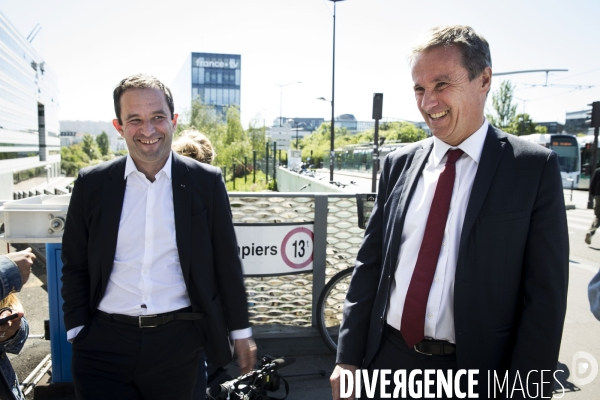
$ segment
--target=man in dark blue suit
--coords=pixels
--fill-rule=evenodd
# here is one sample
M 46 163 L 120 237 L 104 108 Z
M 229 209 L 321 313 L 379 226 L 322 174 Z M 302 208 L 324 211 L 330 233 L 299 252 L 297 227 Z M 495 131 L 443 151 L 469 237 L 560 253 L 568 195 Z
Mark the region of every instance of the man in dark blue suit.
M 407 371 L 426 370 L 446 371 L 478 370 L 474 391 L 482 398 L 509 396 L 513 398 L 548 397 L 552 389 L 564 322 L 568 277 L 568 234 L 559 166 L 556 154 L 538 145 L 528 143 L 492 127 L 484 117 L 484 109 L 492 78 L 491 57 L 487 41 L 468 26 L 450 26 L 432 29 L 425 40 L 412 51 L 411 64 L 417 106 L 431 130 L 433 137 L 405 147 L 389 155 L 383 164 L 376 203 L 365 234 L 347 296 L 338 344 L 337 365 L 331 377 L 334 400 L 340 398 L 340 376 L 345 370 L 368 369 L 372 379 L 375 370 Z M 509 382 L 503 393 L 488 382 L 488 375 Z M 457 392 L 443 393 L 442 397 L 453 397 Z M 408 392 L 408 398 L 420 396 Z M 387 390 L 394 389 L 393 379 Z

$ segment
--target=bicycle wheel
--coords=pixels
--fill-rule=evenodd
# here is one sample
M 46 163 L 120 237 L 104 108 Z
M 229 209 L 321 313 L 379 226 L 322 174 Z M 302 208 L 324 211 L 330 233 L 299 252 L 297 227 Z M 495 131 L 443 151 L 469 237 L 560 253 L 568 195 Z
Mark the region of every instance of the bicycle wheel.
M 335 354 L 337 351 L 337 344 L 340 326 L 342 320 L 344 303 L 349 286 L 354 267 L 339 272 L 331 278 L 322 291 L 319 298 L 317 306 L 317 327 L 322 338 L 329 349 Z

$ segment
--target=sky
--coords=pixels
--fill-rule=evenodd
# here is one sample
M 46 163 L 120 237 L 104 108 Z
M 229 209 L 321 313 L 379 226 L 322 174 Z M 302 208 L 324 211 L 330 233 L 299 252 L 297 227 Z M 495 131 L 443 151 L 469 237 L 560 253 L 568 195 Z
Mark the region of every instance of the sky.
M 25 38 L 38 23 L 43 27 L 32 44 L 58 77 L 60 120 L 113 120 L 112 91 L 121 78 L 140 72 L 152 74 L 170 86 L 190 52 L 242 54 L 241 109 L 243 123 L 269 124 L 282 113 L 284 117 L 311 117 L 331 119 L 330 103 L 316 98 L 332 99 L 332 65 L 333 2 L 326 0 L 102 0 L 0 0 L 0 9 Z M 566 112 L 584 110 L 591 101 L 600 101 L 600 58 L 597 17 L 600 13 L 600 0 L 456 0 L 452 1 L 349 0 L 337 2 L 336 30 L 335 114 L 354 114 L 358 120 L 371 120 L 373 93 L 383 92 L 383 118 L 422 121 L 414 100 L 410 70 L 406 58 L 411 46 L 427 30 L 437 25 L 457 24 L 470 25 L 490 42 L 494 73 L 538 69 L 568 69 L 568 72 L 534 73 L 493 77 L 492 91 L 496 90 L 503 79 L 510 79 L 516 86 L 515 96 L 519 112 L 529 113 L 534 121 L 564 121 Z

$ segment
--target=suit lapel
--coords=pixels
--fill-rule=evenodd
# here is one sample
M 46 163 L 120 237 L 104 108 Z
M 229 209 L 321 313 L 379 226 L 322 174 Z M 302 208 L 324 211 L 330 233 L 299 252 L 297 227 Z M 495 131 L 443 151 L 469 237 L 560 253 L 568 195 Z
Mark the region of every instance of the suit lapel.
M 191 236 L 192 232 L 191 219 L 192 214 L 191 191 L 191 185 L 188 175 L 188 166 L 181 160 L 177 154 L 173 153 L 172 166 L 172 183 L 173 201 L 176 235 L 176 239 L 181 266 L 184 279 L 188 285 L 190 272 L 191 258 Z
M 109 180 L 104 183 L 102 191 L 102 231 L 103 245 L 101 253 L 102 260 L 101 264 L 102 268 L 102 288 L 106 288 L 107 283 L 112 270 L 116 249 L 120 218 L 123 206 L 126 184 L 124 177 L 126 162 L 126 158 L 124 155 L 120 160 L 116 162 L 109 172 Z
M 473 226 L 478 216 L 502 156 L 505 142 L 502 134 L 490 125 L 485 140 L 479 164 L 473 185 L 466 212 L 461 233 L 461 237 L 459 251 L 459 260 L 464 251 L 469 236 Z
M 393 212 L 395 213 L 393 224 L 388 225 L 389 232 L 386 236 L 391 236 L 390 245 L 388 249 L 388 256 L 391 262 L 391 268 L 395 270 L 395 266 L 399 253 L 400 245 L 404 222 L 406 217 L 407 209 L 419 179 L 433 146 L 433 139 L 424 143 L 414 154 L 410 167 L 406 173 L 406 177 L 403 182 L 401 178 L 398 180 L 390 196 L 392 198 L 398 198 L 398 192 L 400 192 L 399 201 Z

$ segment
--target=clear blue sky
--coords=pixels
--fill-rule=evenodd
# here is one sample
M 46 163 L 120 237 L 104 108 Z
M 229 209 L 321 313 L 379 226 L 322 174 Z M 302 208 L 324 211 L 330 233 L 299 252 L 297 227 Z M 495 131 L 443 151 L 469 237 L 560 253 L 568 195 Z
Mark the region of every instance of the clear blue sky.
M 279 115 L 279 84 L 302 81 L 283 89 L 283 115 L 287 116 L 331 118 L 330 106 L 316 97 L 331 98 L 332 26 L 333 2 L 322 0 L 198 0 L 193 1 L 113 0 L 93 1 L 71 0 L 0 0 L 0 9 L 25 37 L 38 22 L 44 27 L 33 43 L 59 78 L 61 119 L 111 120 L 113 116 L 111 91 L 121 78 L 139 72 L 151 73 L 170 85 L 190 51 L 242 54 L 242 118 L 245 125 L 253 118 L 270 122 Z M 593 89 L 575 90 L 571 87 L 530 87 L 545 82 L 544 73 L 509 76 L 517 85 L 519 111 L 526 111 L 537 121 L 564 121 L 565 112 L 584 109 L 589 102 L 600 101 L 600 48 L 597 41 L 600 0 L 506 0 L 500 1 L 464 0 L 445 1 L 347 0 L 337 4 L 336 114 L 351 113 L 361 120 L 370 120 L 373 92 L 384 92 L 383 116 L 422 121 L 415 105 L 406 55 L 412 43 L 427 29 L 442 24 L 464 24 L 472 26 L 486 37 L 491 46 L 494 72 L 548 68 L 565 68 L 570 71 L 550 74 L 549 83 L 565 85 L 595 85 Z M 498 87 L 502 77 L 495 77 L 492 91 Z

